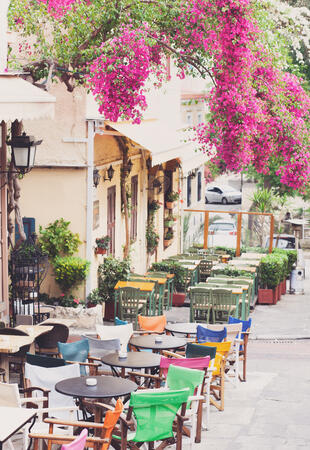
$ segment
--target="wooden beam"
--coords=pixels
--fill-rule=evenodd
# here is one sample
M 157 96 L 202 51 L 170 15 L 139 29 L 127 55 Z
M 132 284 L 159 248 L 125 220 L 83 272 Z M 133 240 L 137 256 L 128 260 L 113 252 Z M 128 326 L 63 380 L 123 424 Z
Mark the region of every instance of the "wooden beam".
M 203 248 L 206 249 L 208 248 L 208 237 L 209 219 L 209 212 L 205 212 L 204 229 L 204 241 Z
M 273 244 L 274 230 L 274 217 L 275 216 L 271 215 L 270 222 L 270 228 L 269 245 L 269 253 L 271 253 L 273 248 Z
M 241 242 L 242 224 L 242 212 L 239 212 L 237 216 L 237 236 L 236 251 L 236 255 L 237 257 L 240 256 L 241 250 Z

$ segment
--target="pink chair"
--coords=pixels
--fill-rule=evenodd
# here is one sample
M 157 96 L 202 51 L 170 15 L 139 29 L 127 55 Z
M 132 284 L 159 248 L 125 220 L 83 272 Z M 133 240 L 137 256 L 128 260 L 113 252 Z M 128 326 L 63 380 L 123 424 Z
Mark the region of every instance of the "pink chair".
M 160 362 L 160 368 L 162 375 L 166 378 L 169 367 L 171 364 L 192 369 L 204 370 L 206 371 L 209 366 L 210 360 L 210 356 L 191 358 L 171 358 L 163 357 L 162 355 Z
M 85 429 L 83 429 L 80 435 L 73 441 L 71 443 L 62 445 L 61 450 L 83 450 L 85 447 L 86 440 L 88 436 L 88 431 L 85 427 Z

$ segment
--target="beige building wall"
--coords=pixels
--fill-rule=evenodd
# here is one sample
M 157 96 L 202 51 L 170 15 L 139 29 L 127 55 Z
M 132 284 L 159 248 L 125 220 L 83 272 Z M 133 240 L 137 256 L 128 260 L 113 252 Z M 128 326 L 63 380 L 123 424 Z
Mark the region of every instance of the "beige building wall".
M 85 113 L 86 103 L 86 92 L 82 89 L 77 89 L 72 93 L 67 92 L 64 86 L 59 84 L 51 87 L 50 93 L 56 97 L 55 116 L 54 120 L 46 119 L 23 122 L 24 129 L 28 135 L 33 135 L 38 139 L 43 139 L 42 144 L 37 149 L 35 168 L 20 181 L 21 187 L 21 196 L 20 201 L 22 217 L 35 217 L 36 229 L 37 234 L 40 225 L 44 227 L 50 223 L 62 217 L 66 220 L 71 222 L 70 228 L 74 233 L 78 233 L 82 242 L 79 251 L 79 256 L 85 259 L 86 239 L 87 168 L 87 143 Z M 42 290 L 52 296 L 59 296 L 60 290 L 54 281 L 51 270 L 42 286 Z M 78 289 L 79 295 L 84 298 L 84 286 Z

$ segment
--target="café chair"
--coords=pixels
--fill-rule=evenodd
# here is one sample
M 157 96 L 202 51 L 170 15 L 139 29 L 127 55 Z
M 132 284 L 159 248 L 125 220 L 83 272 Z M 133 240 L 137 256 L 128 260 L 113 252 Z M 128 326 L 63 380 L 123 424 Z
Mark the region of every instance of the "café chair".
M 16 383 L 12 384 L 6 383 L 0 383 L 0 405 L 6 407 L 21 408 L 24 406 L 28 408 L 33 408 L 36 410 L 37 416 L 33 429 L 37 432 L 48 431 L 48 426 L 43 422 L 43 418 L 50 414 L 54 416 L 59 412 L 59 408 L 51 408 L 49 404 L 48 394 L 41 396 L 29 396 L 35 392 L 32 388 L 26 389 L 24 391 L 25 397 L 21 397 Z M 27 449 L 28 445 L 28 431 L 29 425 L 26 425 L 23 429 L 23 449 Z M 11 449 L 14 450 L 14 446 L 10 440 L 8 442 Z M 61 411 L 63 412 L 65 408 L 61 407 Z M 66 433 L 66 430 L 61 431 Z M 72 411 L 72 408 L 68 409 Z
M 29 345 L 25 345 L 21 347 L 19 351 L 15 353 L 10 353 L 8 356 L 9 364 L 9 368 L 16 371 L 19 375 L 19 384 L 20 388 L 24 387 L 23 383 L 24 377 L 24 365 L 26 357 L 26 353 L 30 350 L 30 343 Z M 29 336 L 25 331 L 19 330 L 15 328 L 8 327 L 6 328 L 0 328 L 0 335 L 13 336 Z
M 81 336 L 89 341 L 89 351 L 88 360 L 91 362 L 95 362 L 99 363 L 97 374 L 100 375 L 111 375 L 111 367 L 106 365 L 101 362 L 101 358 L 105 356 L 110 353 L 119 352 L 121 347 L 120 346 L 120 339 L 117 338 L 113 339 L 101 340 L 87 334 Z
M 210 403 L 218 409 L 218 410 L 223 411 L 224 409 L 224 403 L 225 381 L 225 370 L 227 358 L 230 351 L 231 345 L 231 341 L 226 341 L 224 342 L 208 342 L 197 344 L 195 344 L 199 346 L 212 347 L 216 349 L 216 353 L 214 361 L 212 374 L 210 382 Z
M 86 429 L 91 429 L 95 430 L 96 437 L 87 436 L 85 446 L 88 448 L 94 448 L 102 450 L 107 450 L 110 446 L 113 430 L 118 421 L 123 410 L 123 405 L 120 399 L 118 399 L 114 408 L 108 405 L 101 403 L 96 403 L 95 405 L 103 410 L 107 410 L 103 423 L 80 421 L 60 421 L 62 420 L 48 418 L 44 420 L 49 425 L 50 429 L 48 434 L 29 433 L 29 437 L 33 439 L 34 443 L 34 450 L 38 449 L 39 442 L 43 439 L 48 442 L 48 450 L 54 444 L 62 444 L 71 442 L 72 445 L 76 438 L 73 434 L 64 436 L 60 436 L 54 433 L 54 425 L 73 427 L 82 427 Z M 67 444 L 61 448 L 64 449 L 77 450 L 81 447 L 71 447 Z
M 69 333 L 69 329 L 66 325 L 58 323 L 48 323 L 49 326 L 53 326 L 52 330 L 38 336 L 35 341 L 36 347 L 36 353 L 49 355 L 52 356 L 58 356 L 58 350 L 57 343 L 59 342 L 66 343 L 68 339 Z M 45 326 L 44 324 L 40 326 Z
M 137 288 L 131 287 L 119 288 L 117 293 L 118 297 L 118 302 L 120 319 L 133 323 L 135 329 L 137 327 L 137 318 L 139 313 L 145 314 L 148 308 L 149 294 L 146 293 Z
M 189 395 L 189 388 L 184 389 L 159 391 L 153 390 L 142 390 L 132 393 L 130 399 L 128 412 L 125 419 L 121 415 L 121 430 L 118 435 L 114 434 L 112 444 L 116 441 L 121 450 L 125 450 L 129 448 L 133 450 L 140 450 L 142 443 L 149 443 L 149 449 L 154 449 L 154 445 L 155 441 L 162 441 L 159 448 L 164 448 L 168 445 L 176 444 L 176 450 L 182 450 L 182 435 L 183 423 L 186 419 L 185 415 L 187 402 Z M 174 433 L 174 424 L 176 420 L 176 433 Z M 133 417 L 135 418 L 135 423 L 133 424 Z
M 57 343 L 59 355 L 62 358 L 68 363 L 79 362 L 80 368 L 80 375 L 87 375 L 86 367 L 88 369 L 89 375 L 94 376 L 98 375 L 98 370 L 99 364 L 90 362 L 89 357 L 89 339 L 82 339 L 77 341 L 68 343 L 64 343 L 60 342 Z
M 236 305 L 236 300 L 233 294 L 231 289 L 223 288 L 212 288 L 212 309 L 213 323 L 227 323 L 229 316 L 235 314 L 237 306 Z
M 228 323 L 230 324 L 239 323 L 243 324 L 242 325 L 241 336 L 241 341 L 239 349 L 239 361 L 241 361 L 243 365 L 242 372 L 242 377 L 239 373 L 239 377 L 240 381 L 245 382 L 246 380 L 247 357 L 247 351 L 248 339 L 250 332 L 252 322 L 251 318 L 245 321 L 240 319 L 237 319 L 231 316 L 230 315 Z
M 133 326 L 131 322 L 127 324 L 114 326 L 109 326 L 98 324 L 96 324 L 96 330 L 97 334 L 101 340 L 118 339 L 120 340 L 121 352 L 127 352 L 127 347 L 130 339 L 133 334 Z
M 69 444 L 64 444 L 61 446 L 61 450 L 83 450 L 85 447 L 86 442 L 88 435 L 88 430 L 85 428 L 84 428 L 78 437 L 73 441 Z
M 189 291 L 190 303 L 190 322 L 202 322 L 207 324 L 211 321 L 212 323 L 212 290 L 205 287 L 195 286 L 197 287 L 191 287 Z
M 141 331 L 145 331 L 159 333 L 164 333 L 166 324 L 167 322 L 166 317 L 165 315 L 157 316 L 146 316 L 138 315 L 138 320 L 139 328 Z
M 198 343 L 209 342 L 222 342 L 227 336 L 227 328 L 222 326 L 222 329 L 216 330 L 210 328 L 206 328 L 198 324 L 197 329 L 197 341 Z M 208 327 L 210 326 L 211 327 L 213 325 L 208 325 Z
M 128 321 L 122 320 L 117 317 L 118 316 L 115 316 L 114 321 L 114 323 L 116 326 L 121 325 L 127 325 L 128 323 Z
M 66 378 L 80 377 L 80 369 L 78 363 L 69 364 L 61 366 L 51 367 L 45 367 L 31 364 L 26 362 L 25 367 L 25 383 L 26 389 L 25 396 L 36 395 L 40 392 L 40 395 L 48 396 L 48 402 L 49 408 L 57 409 L 57 416 L 62 419 L 72 419 L 74 412 L 78 409 L 75 404 L 73 397 L 68 396 L 58 393 L 55 389 L 55 384 Z

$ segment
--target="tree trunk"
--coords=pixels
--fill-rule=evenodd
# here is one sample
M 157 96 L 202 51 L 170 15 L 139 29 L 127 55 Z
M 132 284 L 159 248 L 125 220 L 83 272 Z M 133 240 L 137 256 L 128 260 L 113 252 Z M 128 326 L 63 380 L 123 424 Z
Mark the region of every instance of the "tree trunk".
M 126 142 L 126 138 L 117 136 L 116 139 L 120 150 L 122 154 L 123 164 L 121 171 L 121 199 L 122 203 L 125 222 L 125 244 L 123 250 L 123 255 L 124 259 L 129 256 L 130 242 L 129 225 L 129 221 L 128 204 L 126 192 L 126 179 L 128 175 L 128 147 Z

